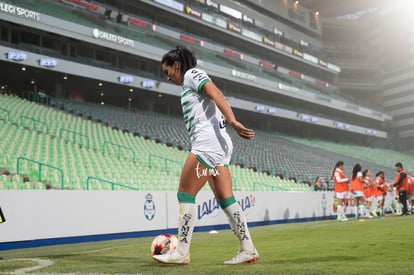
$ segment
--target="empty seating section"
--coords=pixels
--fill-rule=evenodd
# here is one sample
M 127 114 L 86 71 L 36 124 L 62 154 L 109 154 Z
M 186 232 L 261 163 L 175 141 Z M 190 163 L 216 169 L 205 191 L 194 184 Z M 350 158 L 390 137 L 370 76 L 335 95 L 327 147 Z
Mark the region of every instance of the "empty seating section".
M 247 141 L 239 138 L 231 128 L 229 132 L 235 142 L 235 145 L 232 163 L 244 167 L 253 169 L 275 175 L 283 175 L 284 178 L 294 177 L 302 181 L 306 180 L 311 181 L 318 175 L 325 175 L 329 174 L 333 162 L 323 154 L 315 150 L 311 151 L 308 146 L 300 146 L 298 149 L 298 144 L 282 138 L 270 133 L 262 132 L 258 132 L 254 141 Z M 93 119 L 103 119 L 104 124 L 131 132 L 137 135 L 143 136 L 171 146 L 186 149 L 190 149 L 188 135 L 183 124 L 182 118 L 178 117 L 142 112 L 136 113 L 140 115 L 133 115 L 123 109 L 114 107 L 107 108 L 96 104 L 78 104 L 71 102 L 59 100 L 54 103 L 59 106 L 65 106 L 65 110 L 84 114 L 84 116 L 89 116 Z M 96 116 L 93 115 L 102 113 Z
M 0 166 L 8 169 L 14 174 L 17 169 L 17 159 L 22 156 L 64 170 L 63 187 L 70 189 L 85 189 L 88 177 L 100 178 L 116 183 L 127 185 L 142 190 L 176 190 L 178 184 L 180 169 L 190 147 L 188 136 L 181 118 L 141 111 L 137 112 L 130 112 L 120 108 L 87 103 L 78 104 L 64 100 L 54 100 L 56 106 L 64 106 L 64 112 L 15 97 L 0 95 L 0 145 Z M 388 178 L 396 173 L 392 168 L 397 161 L 403 162 L 411 170 L 412 157 L 389 150 L 382 150 L 316 140 L 311 140 L 282 136 L 276 133 L 258 132 L 254 141 L 248 141 L 238 138 L 233 131 L 229 129 L 235 143 L 231 169 L 234 175 L 234 185 L 237 190 L 285 191 L 310 190 L 308 185 L 294 182 L 293 177 L 299 182 L 306 181 L 312 182 L 316 176 L 329 177 L 336 161 L 342 159 L 347 164 L 346 171 L 348 175 L 354 163 L 364 161 L 363 166 L 375 171 L 385 170 Z M 28 176 L 31 182 L 41 176 L 42 180 L 50 182 L 56 187 L 61 187 L 59 171 L 50 167 L 42 166 L 40 174 L 38 164 L 22 159 L 20 167 L 22 174 L 0 178 L 0 188 L 14 189 L 19 188 L 46 188 L 45 184 L 23 183 L 23 174 Z M 90 27 L 103 27 L 96 20 L 83 16 L 58 1 L 7 1 L 8 2 Z M 192 47 L 198 57 L 226 67 L 243 69 L 259 76 L 281 82 L 281 78 L 273 73 L 267 73 L 259 67 L 240 60 L 230 60 L 222 57 L 220 53 Z M 167 50 L 177 43 L 173 38 L 157 36 L 152 33 L 119 24 L 108 23 L 108 30 Z M 111 189 L 112 185 L 90 178 L 90 189 Z M 120 185 L 114 184 L 113 189 L 123 189 Z M 296 86 L 304 85 L 300 81 L 294 80 Z M 10 113 L 10 120 L 4 115 L 6 110 Z
M 64 169 L 64 188 L 85 189 L 88 176 L 103 179 L 141 189 L 160 189 L 175 190 L 178 184 L 180 169 L 190 147 L 188 136 L 181 118 L 142 111 L 130 112 L 118 107 L 88 103 L 76 103 L 65 100 L 52 99 L 52 103 L 67 112 L 64 112 L 15 97 L 1 96 L 0 107 L 4 112 L 10 111 L 10 121 L 5 114 L 1 117 L 0 167 L 6 167 L 15 173 L 17 158 L 21 156 Z M 344 160 L 346 164 L 346 174 L 350 174 L 353 164 L 359 162 L 374 172 L 384 170 L 389 180 L 396 173 L 392 168 L 396 161 L 401 161 L 410 169 L 411 157 L 397 152 L 336 143 L 318 140 L 309 140 L 272 133 L 258 131 L 253 141 L 248 141 L 238 138 L 233 129 L 228 129 L 235 143 L 231 169 L 234 175 L 234 185 L 236 190 L 309 190 L 309 186 L 300 182 L 313 182 L 316 176 L 329 177 L 337 160 Z M 33 180 L 38 177 L 38 165 L 21 160 L 21 170 Z M 60 176 L 56 170 L 45 167 L 42 172 L 42 179 L 52 182 L 58 188 Z M 90 178 L 90 189 L 109 189 L 113 186 Z M 115 189 L 123 188 L 114 185 Z
M 385 171 L 390 179 L 395 175 L 395 170 L 392 169 L 397 162 L 403 163 L 404 167 L 407 171 L 414 171 L 414 160 L 411 155 L 387 149 L 375 148 L 368 147 L 349 144 L 344 144 L 320 140 L 311 140 L 292 137 L 286 137 L 293 141 L 317 148 L 321 148 L 342 154 L 346 156 L 358 159 L 363 166 L 366 162 L 369 168 L 371 168 L 369 164 L 374 163 L 378 165 L 378 167 L 373 167 L 374 171 L 381 169 Z
M 329 150 L 329 147 L 314 148 L 311 142 L 304 144 L 298 141 L 306 142 L 306 139 L 295 139 L 275 133 L 258 131 L 253 141 L 247 141 L 239 138 L 232 129 L 228 130 L 234 141 L 235 145 L 232 163 L 276 175 L 281 175 L 285 178 L 295 178 L 299 181 L 312 181 L 317 176 L 327 177 L 331 175 L 334 164 L 339 160 L 344 160 L 346 164 L 346 173 L 350 174 L 353 164 L 362 160 L 346 153 L 334 150 Z M 133 115 L 124 109 L 115 107 L 105 108 L 97 104 L 79 104 L 62 100 L 57 100 L 56 105 L 64 105 L 66 110 L 72 110 L 76 113 L 82 113 L 90 116 L 94 119 L 98 118 L 119 129 L 125 129 L 136 134 L 173 146 L 186 149 L 190 148 L 187 132 L 183 126 L 182 118 L 145 112 L 138 112 L 139 115 Z M 392 164 L 385 167 L 383 163 L 377 161 L 373 159 L 364 163 L 366 167 L 374 171 L 383 170 L 389 175 L 393 175 Z
M 104 124 L 122 131 L 127 130 L 133 134 L 141 136 L 147 139 L 150 138 L 158 142 L 160 142 L 177 147 L 183 147 L 183 149 L 189 149 L 190 145 L 188 135 L 184 127 L 184 123 L 181 119 L 177 118 L 172 119 L 165 115 L 141 111 L 137 113 L 131 112 L 119 107 L 111 106 L 107 108 L 97 104 L 89 103 L 85 103 L 79 104 L 65 100 L 53 99 L 53 103 L 57 106 L 62 107 L 68 112 L 70 112 L 76 115 L 80 114 L 84 117 L 89 117 L 93 120 L 102 122 Z
M 244 167 L 274 175 L 280 175 L 286 179 L 293 178 L 301 182 L 306 181 L 313 182 L 316 176 L 327 177 L 331 175 L 333 167 L 338 160 L 343 160 L 346 164 L 346 174 L 350 175 L 353 164 L 366 160 L 361 164 L 375 172 L 381 170 L 385 171 L 389 177 L 394 175 L 393 164 L 386 165 L 374 157 L 369 160 L 347 153 L 353 151 L 345 148 L 342 152 L 323 145 L 318 148 L 313 147 L 313 142 L 298 138 L 296 139 L 275 133 L 258 131 L 254 140 L 250 141 L 240 139 L 233 130 L 229 128 L 229 133 L 235 142 L 232 163 Z M 93 119 L 101 119 L 110 126 L 127 130 L 138 135 L 180 148 L 186 149 L 190 148 L 187 132 L 183 126 L 182 118 L 139 111 L 135 114 L 116 107 L 103 108 L 97 104 L 88 103 L 78 104 L 68 101 L 55 99 L 55 105 L 64 106 L 66 110 L 85 114 Z M 369 149 L 366 155 L 376 154 L 376 150 Z
M 148 136 L 137 136 L 130 132 L 114 129 L 85 118 L 11 96 L 0 95 L 0 109 L 10 111 L 10 120 L 5 116 L 0 116 L 0 133 L 2 138 L 0 142 L 0 166 L 8 169 L 12 175 L 0 177 L 0 188 L 11 189 L 46 189 L 46 183 L 51 183 L 53 188 L 76 189 L 86 189 L 88 184 L 90 189 L 106 190 L 113 189 L 127 189 L 123 185 L 140 190 L 176 190 L 182 165 L 188 153 L 163 143 L 168 140 L 173 141 L 172 135 L 179 142 L 187 142 L 184 126 L 179 118 L 167 119 L 167 116 L 147 113 L 127 113 L 121 109 L 104 106 L 104 116 L 112 120 L 113 125 L 122 118 L 135 127 L 135 131 L 141 131 Z M 252 169 L 230 166 L 235 178 L 234 182 L 236 190 L 291 191 L 308 191 L 312 189 L 307 185 L 296 183 L 263 173 L 257 173 Z M 84 113 L 96 112 L 100 105 L 88 104 L 77 104 L 78 111 L 83 105 Z M 73 138 L 81 133 L 84 140 Z M 59 171 L 63 170 L 63 182 Z M 24 182 L 24 177 L 28 177 L 30 181 Z M 154 141 L 154 136 L 163 140 Z M 20 156 L 26 158 L 17 161 Z M 37 163 L 41 163 L 41 172 Z M 108 184 L 99 178 L 114 184 Z M 19 167 L 19 175 L 15 175 Z M 75 103 L 69 103 L 73 107 Z

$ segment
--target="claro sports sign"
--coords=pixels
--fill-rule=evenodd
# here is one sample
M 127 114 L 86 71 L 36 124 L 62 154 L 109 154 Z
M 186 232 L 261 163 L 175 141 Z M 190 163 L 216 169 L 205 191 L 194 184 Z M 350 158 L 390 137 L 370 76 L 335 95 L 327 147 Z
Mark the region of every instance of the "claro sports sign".
M 120 36 L 103 31 L 100 30 L 95 28 L 94 30 L 93 28 L 92 34 L 94 38 L 108 41 L 125 46 L 134 47 L 134 45 L 135 45 L 133 40 Z
M 32 20 L 39 21 L 40 19 L 40 14 L 37 12 L 19 7 L 14 5 L 2 2 L 0 2 L 0 12 L 17 16 Z

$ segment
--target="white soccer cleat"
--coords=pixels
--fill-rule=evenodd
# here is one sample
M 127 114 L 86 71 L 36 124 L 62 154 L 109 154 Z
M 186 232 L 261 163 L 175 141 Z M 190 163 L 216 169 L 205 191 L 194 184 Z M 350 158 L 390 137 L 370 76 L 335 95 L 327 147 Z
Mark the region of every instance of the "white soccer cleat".
M 154 255 L 152 256 L 155 261 L 165 264 L 171 264 L 186 265 L 190 263 L 190 258 L 189 254 L 185 256 L 181 255 L 180 253 L 175 250 L 171 250 L 167 252 L 167 253 L 159 255 Z
M 251 252 L 247 252 L 243 250 L 238 251 L 237 255 L 230 260 L 224 262 L 224 264 L 234 265 L 237 264 L 252 263 L 258 260 L 259 258 L 259 254 L 257 250 L 255 249 Z
M 344 214 L 341 218 L 341 221 L 348 221 L 348 219 Z

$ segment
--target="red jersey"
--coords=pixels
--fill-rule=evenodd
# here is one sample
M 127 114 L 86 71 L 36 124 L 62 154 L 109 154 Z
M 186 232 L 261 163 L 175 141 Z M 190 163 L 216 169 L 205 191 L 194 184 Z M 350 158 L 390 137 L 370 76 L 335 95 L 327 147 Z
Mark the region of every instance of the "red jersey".
M 384 179 L 381 177 L 376 177 L 375 182 L 376 187 L 375 196 L 379 196 L 386 195 L 387 191 L 387 188 Z
M 335 192 L 340 193 L 349 191 L 348 190 L 348 183 L 349 179 L 347 178 L 342 170 L 338 168 L 336 168 L 334 172 L 334 186 Z
M 407 175 L 405 177 L 399 185 L 396 185 L 396 187 L 398 191 L 403 190 L 408 190 L 408 176 L 405 170 L 403 169 L 400 171 L 399 171 L 395 179 L 394 180 L 394 184 L 398 182 L 399 182 L 401 175 L 403 174 Z
M 362 173 L 360 172 L 358 172 L 355 178 L 356 179 L 352 179 L 351 177 L 350 182 L 351 183 L 350 190 L 351 192 L 356 191 L 363 191 L 364 187 L 364 182 L 362 180 Z
M 414 177 L 410 177 L 409 180 L 409 194 L 412 196 L 414 196 Z
M 374 195 L 375 191 L 373 186 L 374 186 L 371 179 L 369 177 L 365 177 L 364 180 L 365 185 L 364 186 L 364 194 L 365 198 L 368 198 Z

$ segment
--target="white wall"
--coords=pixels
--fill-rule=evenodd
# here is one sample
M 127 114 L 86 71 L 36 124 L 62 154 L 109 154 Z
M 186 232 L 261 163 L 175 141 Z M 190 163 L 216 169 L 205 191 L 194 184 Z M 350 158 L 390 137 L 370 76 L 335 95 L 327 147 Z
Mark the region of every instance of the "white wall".
M 169 229 L 177 228 L 178 206 L 175 191 L 82 191 L 36 190 L 0 190 L 0 205 L 7 221 L 0 225 L 0 243 L 84 236 Z M 333 192 L 236 192 L 236 197 L 247 215 L 248 222 L 275 222 L 293 219 L 320 218 L 334 214 L 332 210 Z M 197 211 L 199 218 L 197 226 L 206 226 L 228 224 L 226 219 L 210 192 L 201 192 L 197 198 Z M 147 199 L 146 194 L 152 194 L 152 199 Z

